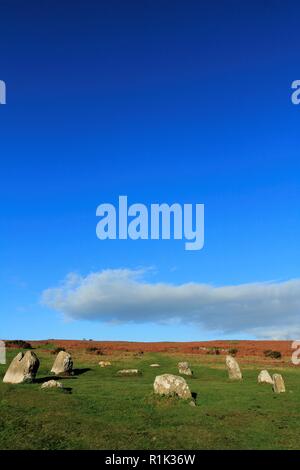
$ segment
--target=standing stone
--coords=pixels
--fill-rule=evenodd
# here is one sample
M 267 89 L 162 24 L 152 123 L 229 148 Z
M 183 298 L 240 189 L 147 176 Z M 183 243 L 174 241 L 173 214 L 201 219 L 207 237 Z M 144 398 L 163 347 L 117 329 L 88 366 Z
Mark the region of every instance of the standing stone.
M 111 362 L 107 361 L 100 361 L 99 364 L 101 368 L 102 366 L 102 368 L 111 366 Z
M 186 375 L 188 376 L 192 376 L 193 374 L 190 368 L 188 362 L 179 362 L 178 365 L 178 369 L 180 374 Z
M 73 363 L 72 358 L 70 354 L 64 351 L 60 351 L 57 356 L 52 367 L 51 372 L 55 374 L 56 375 L 71 375 L 72 373 L 73 367 Z
M 226 364 L 228 371 L 229 379 L 234 380 L 241 380 L 242 378 L 242 374 L 238 363 L 236 360 L 236 359 L 229 355 L 227 355 L 226 358 Z
M 12 361 L 3 379 L 3 383 L 9 383 L 16 384 L 28 382 L 32 382 L 35 377 L 39 367 L 39 360 L 35 353 L 31 351 L 27 351 L 26 353 L 20 352 Z
M 265 383 L 273 385 L 273 381 L 268 371 L 267 370 L 263 370 L 259 373 L 258 378 L 258 383 Z
M 183 399 L 191 399 L 192 397 L 189 387 L 184 378 L 170 374 L 164 374 L 162 375 L 156 376 L 154 383 L 154 391 L 156 394 L 170 396 L 177 396 Z
M 151 366 L 149 367 L 160 367 L 160 364 L 154 363 L 149 365 Z
M 285 386 L 285 384 L 281 374 L 273 374 L 273 391 L 276 393 L 283 393 L 286 391 Z

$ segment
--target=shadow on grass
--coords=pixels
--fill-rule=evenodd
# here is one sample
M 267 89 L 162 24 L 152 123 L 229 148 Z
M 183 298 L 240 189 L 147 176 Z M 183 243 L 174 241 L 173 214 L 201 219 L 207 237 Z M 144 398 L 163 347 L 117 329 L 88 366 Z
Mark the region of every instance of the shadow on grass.
M 37 377 L 34 381 L 34 383 L 43 383 L 50 380 L 55 380 L 57 381 L 62 379 L 64 380 L 68 379 L 69 380 L 73 380 L 78 378 L 76 377 L 93 369 L 89 368 L 83 368 L 81 369 L 74 369 L 72 375 L 63 375 L 65 374 L 57 375 L 51 375 L 38 378 Z
M 33 383 L 42 383 L 46 382 L 50 380 L 55 380 L 55 381 L 59 380 L 59 377 L 57 376 L 47 376 L 43 377 L 34 379 Z
M 74 369 L 73 372 L 75 376 L 81 375 L 92 370 L 91 368 L 82 368 L 80 369 Z

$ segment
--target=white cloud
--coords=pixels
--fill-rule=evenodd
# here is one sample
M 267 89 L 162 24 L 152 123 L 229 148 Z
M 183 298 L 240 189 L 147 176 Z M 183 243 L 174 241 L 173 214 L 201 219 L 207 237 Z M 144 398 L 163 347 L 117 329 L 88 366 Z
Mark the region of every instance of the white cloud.
M 291 280 L 284 282 L 274 282 L 256 283 L 219 287 L 215 287 L 209 284 L 187 283 L 178 285 L 165 283 L 151 283 L 146 281 L 142 270 L 117 269 L 92 273 L 84 277 L 71 272 L 58 287 L 45 290 L 42 295 L 43 304 L 64 314 L 66 318 L 78 320 L 92 320 L 116 322 L 133 322 L 140 323 L 149 322 L 166 323 L 173 322 L 198 325 L 208 331 L 217 331 L 225 334 L 246 333 L 258 337 L 294 338 L 300 330 L 298 326 L 300 309 L 300 279 Z

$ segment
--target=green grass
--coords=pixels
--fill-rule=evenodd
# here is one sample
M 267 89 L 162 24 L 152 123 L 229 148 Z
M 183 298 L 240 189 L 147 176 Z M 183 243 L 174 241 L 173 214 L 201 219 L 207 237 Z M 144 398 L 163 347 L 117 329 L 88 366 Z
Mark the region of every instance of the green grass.
M 186 402 L 178 399 L 158 398 L 152 393 L 155 375 L 168 372 L 177 374 L 177 363 L 179 358 L 160 354 L 144 354 L 142 360 L 131 357 L 112 359 L 113 367 L 101 368 L 96 363 L 104 357 L 76 357 L 74 366 L 83 372 L 71 378 L 62 378 L 63 386 L 72 389 L 70 394 L 57 389 L 40 390 L 41 383 L 15 385 L 3 384 L 2 380 L 7 366 L 0 365 L 0 449 L 200 449 L 299 449 L 300 425 L 300 368 L 280 368 L 286 383 L 287 390 L 285 394 L 275 395 L 269 385 L 257 385 L 257 376 L 262 367 L 254 364 L 243 368 L 244 379 L 241 383 L 228 381 L 224 365 L 224 356 L 209 357 L 197 356 L 188 359 L 195 374 L 195 378 L 187 378 L 191 391 L 197 393 L 197 407 L 192 407 Z M 48 376 L 54 357 L 49 353 L 37 350 L 41 363 L 37 379 L 40 380 Z M 140 368 L 144 374 L 139 377 L 116 377 L 117 369 L 126 368 Z M 153 361 L 162 364 L 158 370 L 148 367 Z M 8 362 L 18 353 L 17 349 L 8 352 Z M 279 369 L 274 365 L 269 371 L 274 372 Z

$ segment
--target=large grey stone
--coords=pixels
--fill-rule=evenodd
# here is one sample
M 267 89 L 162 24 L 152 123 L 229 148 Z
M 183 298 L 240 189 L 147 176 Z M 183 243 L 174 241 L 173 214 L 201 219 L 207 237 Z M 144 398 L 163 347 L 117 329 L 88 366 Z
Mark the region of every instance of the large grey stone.
M 56 375 L 71 375 L 73 370 L 73 363 L 72 358 L 70 354 L 64 351 L 60 351 L 57 356 L 52 367 L 51 372 L 55 374 Z
M 61 382 L 54 380 L 50 380 L 45 382 L 41 385 L 41 389 L 56 388 L 63 388 L 63 386 Z
M 181 377 L 170 374 L 165 374 L 156 376 L 154 383 L 154 391 L 156 394 L 168 396 L 177 396 L 184 399 L 191 399 L 192 397 L 189 387 L 185 379 Z
M 265 383 L 273 385 L 273 381 L 272 378 L 267 370 L 263 370 L 259 373 L 258 378 L 258 383 Z
M 20 352 L 12 361 L 2 381 L 5 383 L 17 384 L 27 382 L 32 382 L 34 379 L 38 370 L 40 362 L 38 358 L 35 353 L 31 351 L 27 351 L 26 353 Z
M 242 378 L 242 374 L 238 363 L 236 360 L 236 359 L 229 355 L 227 355 L 226 358 L 226 364 L 228 372 L 229 379 L 234 380 L 241 380 Z
M 285 384 L 283 378 L 281 374 L 273 374 L 273 391 L 276 393 L 283 393 L 287 390 L 285 388 Z

